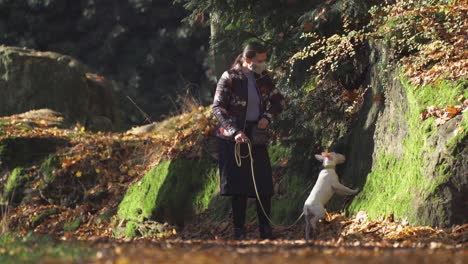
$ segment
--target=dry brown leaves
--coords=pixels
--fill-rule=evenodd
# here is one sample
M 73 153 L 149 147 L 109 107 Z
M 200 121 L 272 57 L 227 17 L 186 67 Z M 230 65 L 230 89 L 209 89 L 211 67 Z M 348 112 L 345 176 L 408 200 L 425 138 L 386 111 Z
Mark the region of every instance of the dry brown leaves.
M 62 173 L 73 176 L 80 182 L 86 183 L 85 178 L 92 174 L 98 180 L 92 185 L 86 185 L 85 199 L 71 207 L 49 203 L 46 197 L 37 190 L 41 179 L 37 166 L 33 166 L 30 173 L 37 180 L 31 187 L 36 190 L 29 201 L 14 208 L 10 206 L 8 214 L 10 227 L 23 235 L 30 231 L 42 234 L 49 234 L 67 240 L 105 241 L 118 239 L 113 238 L 113 231 L 118 224 L 115 214 L 123 195 L 130 184 L 141 177 L 153 163 L 171 155 L 194 155 L 200 151 L 200 141 L 214 128 L 214 120 L 209 117 L 209 109 L 201 108 L 175 118 L 173 129 L 138 136 L 134 135 L 114 133 L 91 133 L 79 126 L 71 130 L 49 127 L 39 120 L 37 126 L 25 127 L 22 119 L 18 117 L 4 117 L 0 120 L 3 133 L 0 139 L 12 136 L 31 137 L 61 137 L 69 140 L 70 144 L 56 153 L 60 159 L 60 166 L 55 173 Z M 406 221 L 399 222 L 390 217 L 374 220 L 369 219 L 365 213 L 361 213 L 348 219 L 341 214 L 330 214 L 319 226 L 319 235 L 312 243 L 316 245 L 330 246 L 417 247 L 435 248 L 442 247 L 452 248 L 466 247 L 468 239 L 468 224 L 446 229 L 410 226 Z M 213 240 L 217 243 L 240 243 L 230 241 L 232 234 L 232 226 L 230 216 L 220 221 L 212 220 L 212 211 L 208 210 L 189 223 L 171 238 L 186 241 Z M 249 241 L 239 242 L 247 245 L 272 244 L 285 246 L 303 244 L 303 222 L 289 229 L 279 228 L 274 229 L 279 239 L 272 241 L 258 241 L 256 219 L 250 219 L 247 224 Z M 64 225 L 77 219 L 81 220 L 78 229 L 71 231 L 64 231 Z M 33 220 L 51 209 L 54 211 L 32 226 Z M 159 149 L 160 153 L 154 153 L 154 149 Z
M 454 106 L 449 106 L 445 108 L 441 108 L 436 106 L 428 106 L 425 111 L 422 112 L 420 116 L 422 120 L 426 120 L 428 118 L 434 116 L 438 118 L 434 121 L 437 126 L 443 124 L 449 120 L 462 113 L 463 112 L 467 111 L 468 107 L 468 99 L 465 99 L 462 104 Z M 461 100 L 463 100 L 463 98 L 461 95 Z
M 369 218 L 365 212 L 360 212 L 355 216 L 347 218 L 342 214 L 333 213 L 328 215 L 326 219 L 321 221 L 318 227 L 319 231 L 318 236 L 310 243 L 313 245 L 335 247 L 368 247 L 391 248 L 464 248 L 468 247 L 468 224 L 461 225 L 445 229 L 426 226 L 410 226 L 406 220 L 400 221 L 394 220 L 392 215 L 375 220 Z M 179 237 L 187 241 L 194 239 L 228 241 L 232 239 L 233 229 L 230 217 L 218 222 L 211 220 L 208 215 L 196 220 L 184 228 Z M 271 241 L 259 241 L 256 219 L 252 219 L 246 226 L 248 240 L 241 242 L 232 242 L 244 245 L 266 244 L 283 245 L 300 245 L 305 243 L 303 236 L 304 224 L 301 220 L 296 226 L 286 229 L 280 226 L 274 229 L 278 239 Z
M 117 225 L 115 215 L 118 206 L 128 187 L 143 176 L 149 169 L 163 159 L 172 159 L 182 155 L 189 158 L 195 158 L 201 155 L 203 145 L 201 142 L 213 131 L 215 124 L 209 107 L 198 107 L 187 113 L 171 118 L 172 125 L 143 135 L 135 135 L 124 133 L 115 133 L 89 132 L 78 123 L 73 129 L 63 129 L 53 126 L 60 120 L 27 118 L 21 115 L 17 115 L 0 118 L 0 139 L 21 137 L 26 138 L 59 138 L 70 142 L 53 153 L 58 159 L 61 165 L 53 171 L 54 176 L 65 179 L 74 179 L 60 181 L 56 184 L 77 184 L 76 188 L 83 192 L 83 198 L 74 206 L 66 206 L 54 196 L 55 200 L 51 200 L 50 195 L 39 188 L 43 179 L 40 169 L 40 164 L 36 164 L 29 168 L 29 172 L 34 181 L 31 185 L 31 197 L 28 202 L 16 207 L 9 206 L 9 226 L 22 234 L 32 231 L 42 234 L 49 234 L 66 239 L 72 238 L 79 239 L 100 239 L 112 237 L 113 228 Z M 80 218 L 81 224 L 77 230 L 64 233 L 64 225 Z M 46 216 L 37 225 L 32 226 L 34 218 L 50 211 L 53 208 L 54 213 Z M 62 198 L 66 200 L 67 193 L 64 193 Z M 55 190 L 60 190 L 59 185 Z
M 413 27 L 414 35 L 421 35 L 420 38 L 436 38 L 425 44 L 421 44 L 415 48 L 419 50 L 415 55 L 407 57 L 402 61 L 405 65 L 405 75 L 410 77 L 411 84 L 420 85 L 424 85 L 440 79 L 448 79 L 455 80 L 467 76 L 468 72 L 468 57 L 466 32 L 468 28 L 468 4 L 464 1 L 454 1 L 448 4 L 435 4 L 432 6 L 423 6 L 402 11 L 398 13 L 393 13 L 394 16 L 406 16 L 411 15 L 418 18 L 414 20 Z M 441 16 L 445 19 L 441 22 L 440 20 Z
M 437 1 L 417 1 L 397 0 L 388 5 L 379 6 L 373 14 L 373 22 L 377 25 L 375 34 L 380 37 L 391 36 L 391 40 L 397 52 L 404 57 L 399 62 L 404 68 L 404 74 L 409 77 L 410 82 L 416 86 L 423 85 L 446 79 L 455 80 L 466 77 L 468 73 L 468 57 L 466 32 L 468 28 L 468 3 L 464 1 L 452 1 L 444 3 Z

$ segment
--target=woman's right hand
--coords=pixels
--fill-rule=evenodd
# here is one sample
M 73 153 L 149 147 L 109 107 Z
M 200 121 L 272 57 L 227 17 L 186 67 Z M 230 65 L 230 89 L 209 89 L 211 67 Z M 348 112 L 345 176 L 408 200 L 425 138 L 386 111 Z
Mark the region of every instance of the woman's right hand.
M 237 132 L 234 138 L 236 142 L 237 143 L 245 143 L 249 142 L 249 138 L 247 137 L 243 131 L 238 131 L 240 132 Z

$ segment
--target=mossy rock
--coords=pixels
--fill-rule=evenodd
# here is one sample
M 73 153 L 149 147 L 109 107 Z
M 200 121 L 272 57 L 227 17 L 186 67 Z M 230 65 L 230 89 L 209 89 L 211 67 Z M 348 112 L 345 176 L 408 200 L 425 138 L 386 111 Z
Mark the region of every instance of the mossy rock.
M 41 161 L 51 154 L 57 151 L 61 147 L 65 146 L 68 142 L 68 140 L 61 138 L 48 137 L 44 138 L 13 137 L 12 137 L 8 137 L 0 140 L 0 168 L 13 168 L 19 166 L 26 167 Z
M 312 186 L 311 185 L 315 179 L 301 168 L 297 168 L 281 165 L 285 159 L 288 160 L 292 158 L 292 147 L 277 143 L 268 146 L 270 160 L 274 173 L 281 171 L 281 179 L 278 188 L 278 192 L 273 196 L 272 201 L 271 215 L 272 219 L 275 223 L 286 224 L 292 223 L 301 213 L 304 202 L 307 197 Z M 231 213 L 231 197 L 214 196 L 209 205 L 209 213 L 213 220 L 218 221 L 224 221 Z M 257 216 L 255 200 L 249 198 L 246 213 L 246 221 L 257 221 Z M 305 188 L 310 186 L 310 190 Z
M 138 233 L 138 228 L 137 223 L 133 221 L 128 221 L 130 222 L 127 222 L 124 233 L 125 237 L 132 238 L 138 236 L 139 232 Z
M 74 174 L 67 170 L 60 170 L 61 166 L 60 160 L 55 155 L 51 155 L 42 163 L 40 169 L 41 177 L 41 181 L 39 188 L 45 197 L 47 198 L 49 203 L 64 206 L 72 206 L 78 203 L 83 203 L 86 199 L 101 198 L 99 197 L 86 197 L 85 190 L 94 187 L 99 179 L 94 170 L 87 171 L 83 171 L 83 175 L 79 178 Z
M 302 212 L 304 203 L 316 180 L 316 177 L 309 177 L 297 169 L 289 168 L 282 177 L 281 183 L 277 194 L 273 196 L 272 203 L 271 215 L 274 222 L 287 225 L 293 223 Z
M 391 214 L 400 219 L 407 218 L 411 224 L 441 226 L 465 223 L 468 219 L 468 212 L 464 209 L 468 191 L 468 181 L 466 177 L 466 165 L 468 161 L 466 150 L 467 134 L 456 132 L 466 130 L 466 114 L 456 117 L 442 125 L 436 127 L 434 116 L 422 121 L 420 115 L 423 110 L 432 105 L 443 107 L 459 104 L 456 99 L 461 95 L 468 97 L 467 80 L 451 81 L 441 81 L 434 85 L 415 87 L 403 75 L 400 69 L 393 67 L 385 72 L 380 71 L 379 64 L 385 64 L 387 47 L 380 45 L 373 46 L 379 55 L 370 71 L 382 74 L 371 75 L 370 83 L 382 83 L 381 79 L 390 80 L 382 87 L 385 94 L 385 104 L 379 111 L 378 115 L 371 116 L 371 111 L 367 115 L 368 123 L 367 132 L 361 133 L 364 129 L 354 131 L 355 137 L 348 143 L 352 146 L 348 154 L 350 165 L 346 166 L 345 175 L 362 190 L 349 206 L 349 213 L 355 214 L 362 209 L 374 218 Z M 366 138 L 372 143 L 366 145 Z M 355 168 L 352 174 L 351 165 Z
M 39 52 L 34 50 L 12 47 L 0 46 L 0 83 L 3 95 L 0 99 L 0 115 L 10 115 L 24 112 L 34 109 L 47 108 L 61 112 L 70 124 L 78 122 L 94 130 L 102 130 L 109 127 L 107 123 L 120 125 L 120 119 L 114 98 L 114 83 L 92 74 L 89 68 L 72 57 L 52 52 Z
M 153 168 L 139 181 L 129 188 L 119 207 L 117 214 L 119 218 L 138 222 L 142 222 L 147 219 L 154 219 L 160 221 L 166 221 L 172 224 L 183 225 L 185 221 L 189 220 L 195 215 L 202 212 L 209 206 L 210 202 L 217 192 L 219 188 L 218 169 L 215 163 L 210 159 L 205 157 L 200 159 L 185 159 L 167 160 L 162 162 Z

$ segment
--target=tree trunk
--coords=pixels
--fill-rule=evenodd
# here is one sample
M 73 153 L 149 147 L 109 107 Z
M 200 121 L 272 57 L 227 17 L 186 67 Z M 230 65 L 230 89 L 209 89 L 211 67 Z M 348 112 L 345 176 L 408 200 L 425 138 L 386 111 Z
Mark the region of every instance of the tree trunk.
M 211 55 L 211 59 L 213 63 L 213 69 L 217 79 L 221 76 L 223 72 L 229 68 L 230 63 L 227 58 L 228 57 L 226 53 L 220 46 L 219 42 L 220 38 L 219 34 L 223 30 L 219 20 L 220 18 L 219 12 L 213 11 L 210 15 L 210 21 L 211 37 L 210 41 Z

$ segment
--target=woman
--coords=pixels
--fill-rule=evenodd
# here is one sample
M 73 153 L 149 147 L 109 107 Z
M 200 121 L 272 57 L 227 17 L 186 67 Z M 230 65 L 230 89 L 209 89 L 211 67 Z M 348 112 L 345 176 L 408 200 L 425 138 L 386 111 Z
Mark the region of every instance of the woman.
M 239 240 L 245 238 L 245 230 L 244 226 L 247 198 L 257 198 L 253 184 L 249 157 L 243 158 L 240 168 L 236 163 L 235 156 L 235 143 L 241 144 L 240 154 L 244 157 L 248 154 L 247 144 L 255 126 L 261 129 L 266 129 L 274 117 L 283 110 L 284 98 L 275 87 L 273 82 L 266 70 L 267 50 L 263 45 L 257 42 L 252 42 L 245 46 L 243 53 L 239 55 L 230 70 L 223 73 L 217 84 L 212 111 L 220 123 L 216 132 L 219 144 L 220 194 L 224 196 L 232 196 L 232 206 L 234 229 L 234 237 Z M 271 198 L 273 194 L 272 172 L 266 144 L 252 146 L 252 155 L 254 162 L 254 175 L 260 199 L 265 211 L 269 216 L 271 207 Z M 272 239 L 272 229 L 257 199 L 256 206 L 259 223 L 259 231 L 261 239 Z

